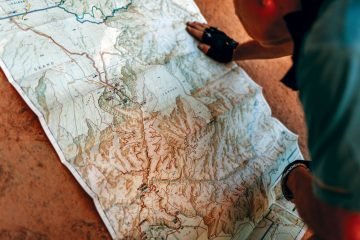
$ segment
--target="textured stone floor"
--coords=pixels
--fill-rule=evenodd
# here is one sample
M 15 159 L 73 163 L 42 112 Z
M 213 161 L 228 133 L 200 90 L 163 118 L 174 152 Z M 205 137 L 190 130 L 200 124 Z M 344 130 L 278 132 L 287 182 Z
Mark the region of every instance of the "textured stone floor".
M 91 200 L 78 184 L 67 169 L 61 164 L 56 154 L 44 133 L 36 117 L 7 81 L 2 71 L 0 77 L 0 226 L 0 240 L 7 239 L 110 239 L 105 227 L 99 217 Z M 295 93 L 285 88 L 279 81 L 291 64 L 288 58 L 267 61 L 247 61 L 239 63 L 257 83 L 263 87 L 265 96 L 273 111 L 273 115 L 283 122 L 289 129 L 300 135 L 300 143 L 303 153 L 307 156 L 305 144 L 305 130 L 303 118 L 303 113 Z M 234 12 L 232 0 L 215 1 L 211 0 L 197 0 L 198 5 L 210 23 L 224 30 L 238 40 L 242 42 L 247 40 L 248 38 Z

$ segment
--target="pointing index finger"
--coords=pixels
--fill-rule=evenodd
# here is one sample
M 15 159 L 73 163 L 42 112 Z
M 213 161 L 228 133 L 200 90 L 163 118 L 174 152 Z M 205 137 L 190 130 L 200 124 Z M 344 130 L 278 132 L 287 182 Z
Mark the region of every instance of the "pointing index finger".
M 187 26 L 186 30 L 194 37 L 198 40 L 201 41 L 203 35 L 203 31 L 197 29 L 190 26 Z
M 197 22 L 188 22 L 187 25 L 198 30 L 203 31 L 210 26 L 207 26 L 209 25 L 203 23 Z

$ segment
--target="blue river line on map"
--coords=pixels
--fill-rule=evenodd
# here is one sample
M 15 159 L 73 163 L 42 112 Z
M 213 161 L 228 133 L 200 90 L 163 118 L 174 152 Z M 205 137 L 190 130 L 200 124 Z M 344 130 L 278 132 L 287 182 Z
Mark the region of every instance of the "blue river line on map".
M 126 6 L 118 8 L 113 9 L 111 15 L 106 16 L 101 9 L 101 8 L 94 6 L 92 7 L 90 12 L 88 13 L 84 13 L 81 15 L 79 15 L 70 11 L 63 7 L 63 3 L 64 4 L 66 0 L 61 0 L 60 2 L 55 5 L 44 8 L 36 9 L 19 13 L 15 10 L 11 12 L 9 12 L 10 15 L 2 17 L 0 17 L 0 20 L 12 19 L 11 18 L 30 14 L 32 13 L 44 11 L 49 10 L 55 8 L 60 8 L 64 10 L 66 12 L 75 16 L 77 21 L 81 23 L 87 23 L 85 22 L 96 24 L 101 24 L 107 20 L 107 19 L 115 16 L 115 13 L 121 10 L 127 10 L 128 8 L 132 3 L 132 1 L 129 2 Z M 101 22 L 97 22 L 89 20 L 84 20 L 85 15 L 88 14 L 92 17 L 96 17 L 94 11 L 100 11 L 103 15 L 104 17 Z

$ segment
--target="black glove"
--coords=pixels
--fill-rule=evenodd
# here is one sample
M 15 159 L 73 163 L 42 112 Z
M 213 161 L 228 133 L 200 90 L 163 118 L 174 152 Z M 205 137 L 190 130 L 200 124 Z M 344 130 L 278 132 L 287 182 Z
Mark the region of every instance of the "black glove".
M 223 32 L 213 27 L 208 27 L 210 28 L 206 28 L 202 37 L 202 42 L 209 45 L 210 49 L 208 50 L 207 55 L 211 58 L 219 62 L 226 63 L 231 62 L 233 58 L 233 53 L 235 49 L 238 45 L 238 42 L 235 41 L 229 37 Z

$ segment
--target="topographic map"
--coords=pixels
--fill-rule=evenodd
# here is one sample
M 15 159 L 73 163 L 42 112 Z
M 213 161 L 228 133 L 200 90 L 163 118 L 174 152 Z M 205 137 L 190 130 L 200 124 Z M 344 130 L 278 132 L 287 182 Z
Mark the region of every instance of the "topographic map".
M 241 68 L 234 64 L 223 65 L 215 63 L 199 52 L 195 41 L 185 32 L 185 22 L 190 21 L 205 21 L 193 0 L 92 0 L 88 1 L 72 0 L 0 0 L 0 51 L 1 65 L 9 80 L 36 114 L 60 158 L 95 202 L 98 211 L 114 239 L 247 239 L 258 239 L 260 232 L 267 228 L 269 233 L 269 221 L 278 224 L 273 212 L 282 212 L 277 205 L 270 207 L 276 198 L 273 190 L 285 165 L 301 156 L 297 142 L 297 137 L 271 116 L 271 111 L 262 95 L 262 91 Z M 299 228 L 294 235 L 298 234 L 302 226 L 295 220 L 287 222 Z

